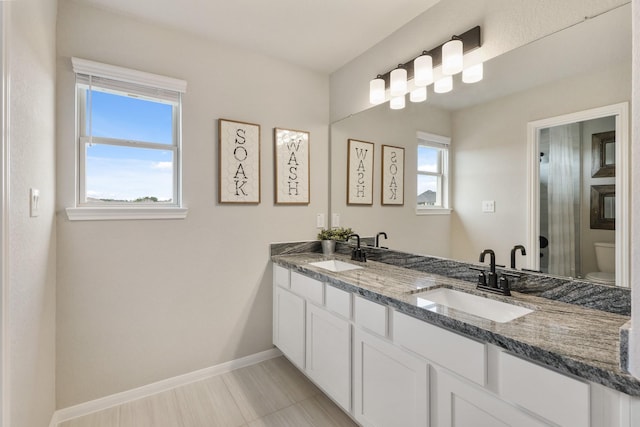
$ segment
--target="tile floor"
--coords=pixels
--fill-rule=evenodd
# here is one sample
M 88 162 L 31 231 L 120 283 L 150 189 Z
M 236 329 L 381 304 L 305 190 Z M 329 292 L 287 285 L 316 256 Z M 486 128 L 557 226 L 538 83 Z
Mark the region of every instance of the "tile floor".
M 268 427 L 353 427 L 358 426 L 288 361 L 283 356 L 138 400 L 58 424 L 58 427 Z

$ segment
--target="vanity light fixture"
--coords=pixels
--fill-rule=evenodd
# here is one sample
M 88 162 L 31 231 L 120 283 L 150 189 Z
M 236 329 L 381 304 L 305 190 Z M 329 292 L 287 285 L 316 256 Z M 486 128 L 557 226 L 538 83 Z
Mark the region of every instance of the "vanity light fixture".
M 477 55 L 468 55 L 481 47 L 481 30 L 479 25 L 461 34 L 455 35 L 447 42 L 430 50 L 424 50 L 416 57 L 411 60 L 384 74 L 379 75 L 374 79 L 370 81 L 370 103 L 376 105 L 390 99 L 391 108 L 396 109 L 405 108 L 405 95 L 409 93 L 410 102 L 424 102 L 427 98 L 427 86 L 433 84 L 435 93 L 444 93 L 452 90 L 453 84 L 452 75 L 463 72 L 463 81 L 467 83 L 475 82 L 482 79 L 482 64 Z M 469 62 L 467 58 L 476 56 Z
M 445 43 L 442 47 L 442 73 L 445 75 L 453 75 L 463 71 L 463 43 L 461 39 L 456 36 L 454 36 L 451 40 Z
M 391 71 L 390 78 L 390 94 L 392 98 L 397 97 L 404 96 L 407 91 L 407 70 L 400 63 L 397 68 Z
M 429 52 L 423 51 L 423 53 L 413 61 L 414 71 L 414 82 L 415 86 L 420 87 L 425 87 L 432 83 L 433 83 L 433 60 L 432 56 L 427 53 Z
M 376 105 L 385 102 L 385 82 L 381 75 L 378 75 L 376 78 L 370 81 L 370 103 Z

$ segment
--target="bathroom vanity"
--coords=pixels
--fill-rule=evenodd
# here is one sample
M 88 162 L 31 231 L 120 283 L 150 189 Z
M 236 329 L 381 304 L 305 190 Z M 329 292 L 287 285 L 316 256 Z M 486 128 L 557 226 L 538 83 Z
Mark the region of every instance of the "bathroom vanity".
M 273 255 L 273 342 L 293 363 L 362 426 L 523 426 L 628 427 L 640 425 L 640 382 L 619 368 L 619 329 L 629 317 L 515 292 L 510 298 L 475 291 L 473 284 L 461 280 L 373 261 L 359 264 L 340 254 L 330 258 L 311 252 Z M 428 291 L 435 289 L 456 290 L 530 310 L 509 321 L 494 321 L 428 300 Z M 314 263 L 335 259 L 342 262 L 338 268 Z

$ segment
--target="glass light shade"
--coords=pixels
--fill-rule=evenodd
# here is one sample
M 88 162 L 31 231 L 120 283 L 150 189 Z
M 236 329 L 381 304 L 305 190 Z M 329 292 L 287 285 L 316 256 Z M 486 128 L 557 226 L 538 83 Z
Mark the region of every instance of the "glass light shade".
M 451 91 L 453 87 L 453 80 L 452 76 L 449 75 L 442 78 L 434 82 L 434 92 L 439 93 L 445 93 Z
M 446 75 L 452 75 L 461 72 L 463 68 L 463 44 L 461 40 L 455 39 L 444 44 L 442 48 L 442 72 Z
M 462 81 L 465 83 L 474 83 L 483 80 L 483 63 L 480 63 L 464 69 L 462 73 Z
M 405 97 L 403 94 L 402 96 L 392 97 L 390 101 L 390 108 L 396 110 L 405 108 Z
M 390 79 L 390 93 L 392 98 L 397 97 L 404 96 L 407 91 L 407 71 L 402 68 L 396 68 L 391 72 Z
M 418 87 L 414 89 L 410 92 L 410 101 L 416 103 L 425 101 L 427 98 L 427 90 L 426 86 L 422 86 L 424 87 Z
M 426 86 L 433 83 L 433 65 L 431 56 L 426 54 L 420 56 L 414 60 L 414 84 L 419 87 Z
M 385 101 L 385 80 L 381 78 L 377 78 L 370 81 L 370 93 L 369 95 L 370 99 L 370 103 L 376 105 L 381 103 Z

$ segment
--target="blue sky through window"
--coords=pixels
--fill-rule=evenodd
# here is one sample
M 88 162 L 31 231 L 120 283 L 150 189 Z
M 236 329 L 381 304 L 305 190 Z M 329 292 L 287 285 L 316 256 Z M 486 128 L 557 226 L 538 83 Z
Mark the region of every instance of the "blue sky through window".
M 172 105 L 93 90 L 90 104 L 87 96 L 87 114 L 86 131 L 88 135 L 91 131 L 94 137 L 101 137 L 155 143 L 159 145 L 158 149 L 102 144 L 95 141 L 86 150 L 85 176 L 86 196 L 89 200 L 94 199 L 124 201 L 130 201 L 147 197 L 155 197 L 160 201 L 173 201 L 173 150 L 162 149 L 162 145 L 173 145 L 173 134 Z M 89 108 L 92 109 L 91 129 L 89 125 Z

